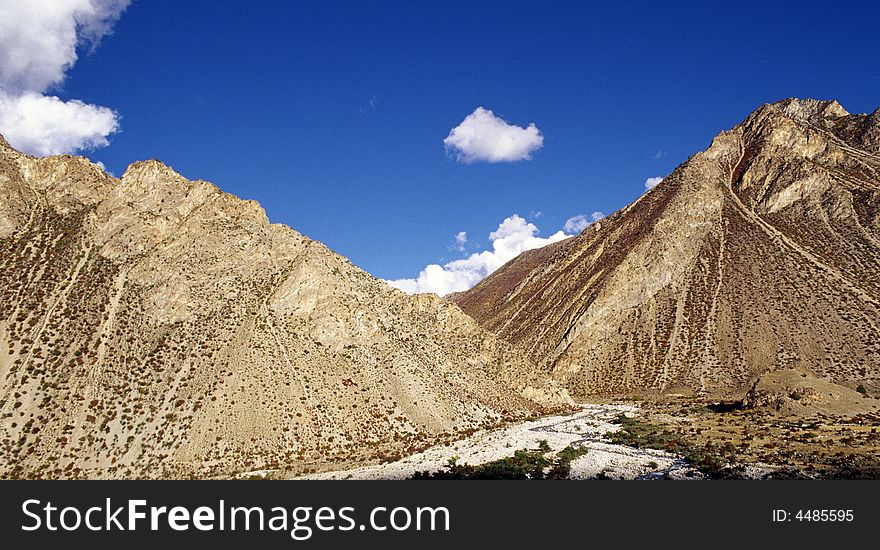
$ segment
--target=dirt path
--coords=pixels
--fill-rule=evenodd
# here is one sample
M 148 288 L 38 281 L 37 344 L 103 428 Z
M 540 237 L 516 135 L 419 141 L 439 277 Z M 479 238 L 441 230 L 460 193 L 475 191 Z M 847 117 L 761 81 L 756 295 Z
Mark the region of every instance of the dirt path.
M 517 449 L 537 447 L 540 441 L 545 440 L 554 452 L 570 445 L 585 447 L 589 452 L 571 463 L 571 479 L 584 479 L 602 477 L 628 479 L 647 479 L 663 477 L 684 478 L 691 471 L 686 462 L 675 456 L 661 451 L 635 448 L 609 443 L 603 436 L 620 428 L 612 421 L 621 413 L 630 414 L 636 411 L 636 407 L 628 405 L 591 405 L 582 405 L 582 409 L 571 415 L 548 417 L 495 430 L 479 432 L 468 438 L 446 446 L 433 447 L 395 462 L 346 470 L 307 475 L 298 479 L 404 479 L 419 471 L 435 471 L 445 467 L 450 459 L 456 458 L 459 464 L 480 464 L 511 456 Z M 243 477 L 259 474 L 264 475 L 269 472 L 247 472 Z

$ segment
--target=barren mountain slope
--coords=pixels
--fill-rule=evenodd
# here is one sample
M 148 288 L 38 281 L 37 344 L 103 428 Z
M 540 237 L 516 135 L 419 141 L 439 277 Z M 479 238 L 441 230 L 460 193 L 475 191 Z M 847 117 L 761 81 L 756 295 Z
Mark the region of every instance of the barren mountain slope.
M 860 382 L 872 391 L 880 390 L 880 109 L 871 115 L 849 115 L 836 101 L 790 100 L 760 107 L 740 125 L 717 136 L 706 151 L 694 155 L 661 183 L 630 206 L 592 226 L 577 237 L 522 254 L 469 291 L 452 298 L 484 326 L 527 351 L 538 364 L 553 367 L 555 376 L 573 395 L 654 391 L 723 395 L 744 393 L 761 373 L 782 368 L 802 368 L 854 389 Z
M 433 296 L 410 297 L 378 281 L 321 245 L 282 225 L 270 224 L 258 204 L 225 194 L 206 181 L 189 181 L 155 160 L 133 164 L 118 181 L 81 157 L 32 158 L 14 151 L 0 137 L 0 477 L 113 477 L 224 476 L 261 468 L 280 468 L 294 472 L 370 463 L 443 440 L 481 426 L 546 412 L 570 401 L 524 355 L 480 327 L 454 305 Z

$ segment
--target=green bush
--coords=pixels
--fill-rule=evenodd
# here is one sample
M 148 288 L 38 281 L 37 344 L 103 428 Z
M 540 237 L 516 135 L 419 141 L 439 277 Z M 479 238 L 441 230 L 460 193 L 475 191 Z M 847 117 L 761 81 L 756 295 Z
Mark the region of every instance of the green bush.
M 731 446 L 715 447 L 708 445 L 702 448 L 688 444 L 682 440 L 681 435 L 664 429 L 660 426 L 629 417 L 621 414 L 614 421 L 622 427 L 618 431 L 611 434 L 610 439 L 612 443 L 638 448 L 648 448 L 662 450 L 681 456 L 697 469 L 710 478 L 717 478 L 724 477 L 727 473 L 727 465 L 733 455 L 735 449 Z
M 587 453 L 587 448 L 568 446 L 552 456 L 546 456 L 551 454 L 552 450 L 547 441 L 540 441 L 537 449 L 523 449 L 515 451 L 513 456 L 478 465 L 458 464 L 457 459 L 451 459 L 445 469 L 437 472 L 416 472 L 411 479 L 434 480 L 457 479 L 478 480 L 531 479 L 537 480 L 554 479 L 565 479 L 569 475 L 571 461 Z

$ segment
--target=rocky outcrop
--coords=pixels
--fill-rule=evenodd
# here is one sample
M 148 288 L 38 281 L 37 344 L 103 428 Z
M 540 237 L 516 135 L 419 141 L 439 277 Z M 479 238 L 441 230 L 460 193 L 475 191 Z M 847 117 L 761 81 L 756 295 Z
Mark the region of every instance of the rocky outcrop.
M 520 352 L 482 328 L 456 306 L 432 295 L 411 297 L 366 274 L 344 258 L 286 226 L 270 223 L 259 204 L 230 196 L 206 181 L 189 181 L 158 161 L 136 162 L 117 180 L 83 158 L 68 156 L 37 158 L 21 155 L 0 140 L 0 477 L 132 477 L 231 476 L 240 472 L 268 468 L 299 472 L 373 463 L 490 425 L 540 414 L 569 405 L 570 398 Z
M 741 396 L 763 372 L 796 366 L 853 389 L 860 383 L 876 392 L 880 385 L 880 115 L 850 115 L 836 101 L 790 100 L 762 106 L 738 126 L 717 136 L 707 150 L 693 156 L 639 200 L 570 239 L 520 255 L 469 291 L 455 296 L 453 300 L 485 327 L 525 350 L 536 363 L 553 369 L 555 378 L 575 395 L 659 392 Z
M 845 416 L 876 412 L 880 407 L 878 401 L 850 388 L 844 387 L 819 378 L 809 372 L 799 369 L 783 369 L 763 374 L 746 394 L 742 402 L 743 408 L 768 408 L 778 413 L 802 417 L 819 414 L 831 416 Z

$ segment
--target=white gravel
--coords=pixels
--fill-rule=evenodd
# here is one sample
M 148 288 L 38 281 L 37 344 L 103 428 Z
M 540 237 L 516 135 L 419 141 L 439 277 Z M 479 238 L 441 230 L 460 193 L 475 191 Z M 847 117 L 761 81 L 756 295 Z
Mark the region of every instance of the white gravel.
M 665 474 L 673 478 L 701 477 L 677 457 L 661 451 L 634 448 L 609 443 L 604 436 L 620 428 L 611 421 L 620 414 L 631 414 L 638 410 L 636 406 L 615 404 L 603 405 L 581 405 L 581 410 L 571 415 L 548 417 L 495 430 L 478 432 L 472 436 L 449 445 L 439 445 L 394 462 L 348 470 L 306 475 L 296 479 L 405 479 L 420 471 L 436 471 L 442 469 L 453 457 L 461 464 L 480 464 L 510 456 L 518 449 L 536 448 L 541 440 L 546 440 L 554 452 L 571 445 L 586 447 L 589 452 L 571 463 L 571 479 L 587 479 L 599 477 L 626 479 L 661 477 Z

